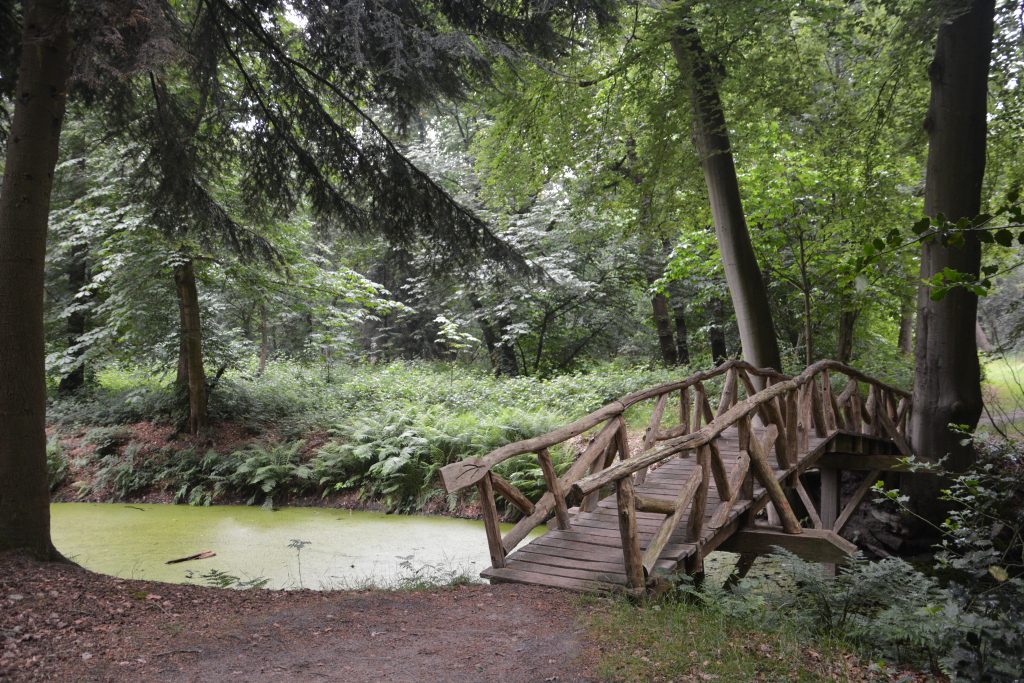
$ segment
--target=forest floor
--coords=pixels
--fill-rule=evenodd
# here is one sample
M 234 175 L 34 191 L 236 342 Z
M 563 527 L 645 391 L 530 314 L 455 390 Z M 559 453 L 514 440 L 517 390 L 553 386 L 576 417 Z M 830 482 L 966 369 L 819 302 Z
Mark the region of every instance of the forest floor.
M 707 648 L 691 636 L 676 644 L 657 604 L 645 609 L 614 599 L 588 599 L 553 589 L 512 585 L 440 587 L 427 590 L 342 592 L 235 590 L 119 579 L 90 572 L 76 566 L 36 562 L 16 553 L 0 554 L 0 680 L 91 681 L 460 681 L 747 681 L 921 681 L 934 679 L 905 669 L 881 671 L 853 654 L 732 627 L 721 633 L 710 627 Z M 708 673 L 733 660 L 747 664 L 743 677 Z M 696 614 L 683 618 L 690 630 L 700 618 Z
M 341 680 L 346 681 L 595 681 L 590 672 L 586 628 L 577 621 L 578 598 L 572 594 L 534 587 L 477 585 L 419 591 L 340 592 L 232 590 L 117 579 L 95 574 L 71 565 L 43 565 L 17 555 L 0 555 L 0 680 L 99 681 Z

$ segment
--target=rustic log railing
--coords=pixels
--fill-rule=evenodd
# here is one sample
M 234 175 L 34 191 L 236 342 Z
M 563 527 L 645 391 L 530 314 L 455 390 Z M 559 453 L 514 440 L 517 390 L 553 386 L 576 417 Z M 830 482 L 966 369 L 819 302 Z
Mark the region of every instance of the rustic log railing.
M 824 526 L 799 478 L 801 459 L 808 453 L 811 436 L 821 438 L 841 430 L 891 440 L 905 456 L 911 454 L 905 437 L 912 396 L 836 361 L 821 360 L 794 377 L 732 359 L 712 370 L 625 396 L 553 432 L 503 446 L 481 457 L 450 464 L 441 470 L 442 485 L 450 493 L 475 485 L 478 489 L 493 568 L 504 568 L 506 556 L 536 528 L 553 516 L 558 529 L 568 530 L 573 526 L 569 508 L 578 501 L 582 512 L 593 510 L 604 487 L 614 486 L 627 585 L 634 590 L 644 587 L 657 561 L 682 520 L 688 518 L 687 535 L 697 543 L 704 529 L 709 487 L 714 484 L 719 502 L 706 523 L 709 528 L 721 527 L 739 501 L 753 499 L 756 482 L 763 490 L 785 534 L 802 534 L 802 527 L 788 500 L 785 489 L 792 489 L 804 503 L 815 529 Z M 649 469 L 671 458 L 692 456 L 697 464 L 672 501 L 637 495 L 634 485 L 643 483 Z M 547 489 L 536 504 L 492 469 L 510 458 L 531 453 L 537 458 Z M 639 452 L 631 455 L 624 412 L 643 401 L 655 401 Z M 590 442 L 561 477 L 556 476 L 549 449 L 592 430 Z M 664 519 L 642 553 L 637 529 L 637 512 L 662 514 Z M 522 518 L 502 537 L 495 495 L 499 494 L 522 512 Z M 739 437 L 739 456 L 728 468 L 717 444 L 723 432 L 734 427 Z M 679 419 L 673 426 L 662 426 L 671 394 L 679 393 Z M 860 492 L 829 526 L 837 532 L 844 525 L 865 491 Z M 717 409 L 710 404 L 708 384 L 722 378 Z M 833 372 L 847 376 L 846 384 L 838 394 L 833 390 Z

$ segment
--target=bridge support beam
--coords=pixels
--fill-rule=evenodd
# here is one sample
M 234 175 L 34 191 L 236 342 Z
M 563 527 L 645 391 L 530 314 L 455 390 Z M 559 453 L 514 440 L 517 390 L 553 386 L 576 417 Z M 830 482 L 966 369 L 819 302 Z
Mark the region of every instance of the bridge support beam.
M 841 563 L 856 551 L 856 546 L 830 530 L 824 529 L 805 529 L 803 533 L 796 535 L 787 533 L 780 527 L 754 527 L 739 530 L 719 546 L 719 550 L 739 553 L 768 554 L 776 547 L 781 547 L 809 561 L 831 564 Z

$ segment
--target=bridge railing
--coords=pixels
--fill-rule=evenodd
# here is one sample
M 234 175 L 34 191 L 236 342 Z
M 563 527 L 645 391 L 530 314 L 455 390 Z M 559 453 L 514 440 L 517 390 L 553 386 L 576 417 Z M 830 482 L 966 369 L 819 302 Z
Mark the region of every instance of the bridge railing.
M 481 457 L 450 464 L 441 470 L 442 484 L 449 493 L 477 486 L 493 567 L 505 567 L 505 557 L 538 526 L 554 516 L 558 529 L 571 529 L 570 501 L 580 501 L 581 512 L 593 510 L 604 486 L 615 486 L 627 581 L 632 588 L 642 587 L 681 519 L 689 508 L 689 537 L 698 540 L 703 530 L 710 482 L 714 481 L 721 503 L 709 518 L 708 527 L 721 527 L 738 501 L 752 499 L 755 478 L 764 488 L 787 533 L 800 533 L 801 528 L 779 480 L 789 481 L 805 501 L 810 500 L 797 477 L 784 476 L 796 468 L 801 453 L 807 453 L 812 432 L 817 438 L 841 430 L 892 439 L 903 453 L 910 454 L 904 436 L 911 406 L 909 394 L 835 361 L 819 361 L 794 377 L 732 359 L 711 370 L 626 396 L 550 433 L 503 446 Z M 648 468 L 675 456 L 696 454 L 697 465 L 673 501 L 636 496 L 634 485 L 644 482 Z M 530 452 L 536 457 L 546 483 L 546 492 L 534 504 L 519 489 L 492 470 L 499 463 Z M 639 453 L 631 455 L 624 412 L 643 401 L 655 402 Z M 595 435 L 561 478 L 556 475 L 549 449 L 593 429 Z M 636 519 L 637 511 L 665 514 L 664 521 L 641 554 Z M 505 536 L 501 534 L 495 495 L 501 495 L 524 515 Z M 739 457 L 729 470 L 718 447 L 722 432 L 735 425 L 739 438 Z M 669 397 L 679 392 L 679 415 L 673 426 L 663 427 Z M 717 409 L 713 411 L 706 383 L 723 378 Z M 848 377 L 842 391 L 835 393 L 830 372 Z M 861 382 L 867 386 L 867 399 L 862 395 Z

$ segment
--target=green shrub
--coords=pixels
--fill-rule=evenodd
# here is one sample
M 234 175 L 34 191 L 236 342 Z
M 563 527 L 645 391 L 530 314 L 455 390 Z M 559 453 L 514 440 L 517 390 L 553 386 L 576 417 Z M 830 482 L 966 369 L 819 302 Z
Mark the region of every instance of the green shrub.
M 47 418 L 50 423 L 61 425 L 90 425 L 113 426 L 144 421 L 175 423 L 182 419 L 184 404 L 173 387 L 161 387 L 144 384 L 129 389 L 119 388 L 115 390 L 100 387 L 87 394 L 53 401 L 47 407 Z
M 946 473 L 941 466 L 910 460 L 911 468 L 945 477 L 952 483 L 940 496 L 951 505 L 949 516 L 938 530 L 943 536 L 936 558 L 938 575 L 946 581 L 952 598 L 946 608 L 947 617 L 953 624 L 952 636 L 946 644 L 943 661 L 948 670 L 965 680 L 1015 681 L 1024 679 L 1024 659 L 1019 655 L 1024 649 L 1024 476 L 1024 446 L 1021 442 L 963 435 L 971 441 L 977 454 L 977 461 L 970 471 L 958 474 Z M 909 512 L 908 499 L 897 491 L 876 487 L 876 491 Z
M 794 580 L 794 588 L 769 594 L 769 607 L 787 613 L 797 624 L 818 635 L 841 639 L 858 646 L 874 655 L 881 655 L 899 661 L 928 665 L 936 670 L 943 651 L 941 647 L 953 629 L 946 608 L 950 600 L 949 592 L 941 588 L 936 580 L 923 574 L 901 559 L 891 558 L 870 562 L 858 554 L 841 568 L 837 576 L 830 576 L 823 572 L 820 564 L 805 561 L 781 549 L 776 554 L 784 568 Z
M 979 458 L 971 471 L 955 477 L 943 497 L 954 506 L 943 526 L 944 538 L 937 558 L 940 574 L 948 579 L 958 611 L 957 632 L 946 657 L 952 670 L 965 679 L 1007 681 L 1024 679 L 1024 557 L 1024 446 L 1021 442 L 991 438 L 974 438 L 973 443 Z
M 299 493 L 309 488 L 313 474 L 312 467 L 301 462 L 300 451 L 305 442 L 297 441 L 292 443 L 276 444 L 252 445 L 231 455 L 238 463 L 230 477 L 231 485 L 241 493 L 250 495 L 248 503 L 253 504 L 262 494 L 264 507 L 273 508 L 277 500 L 292 493 Z

